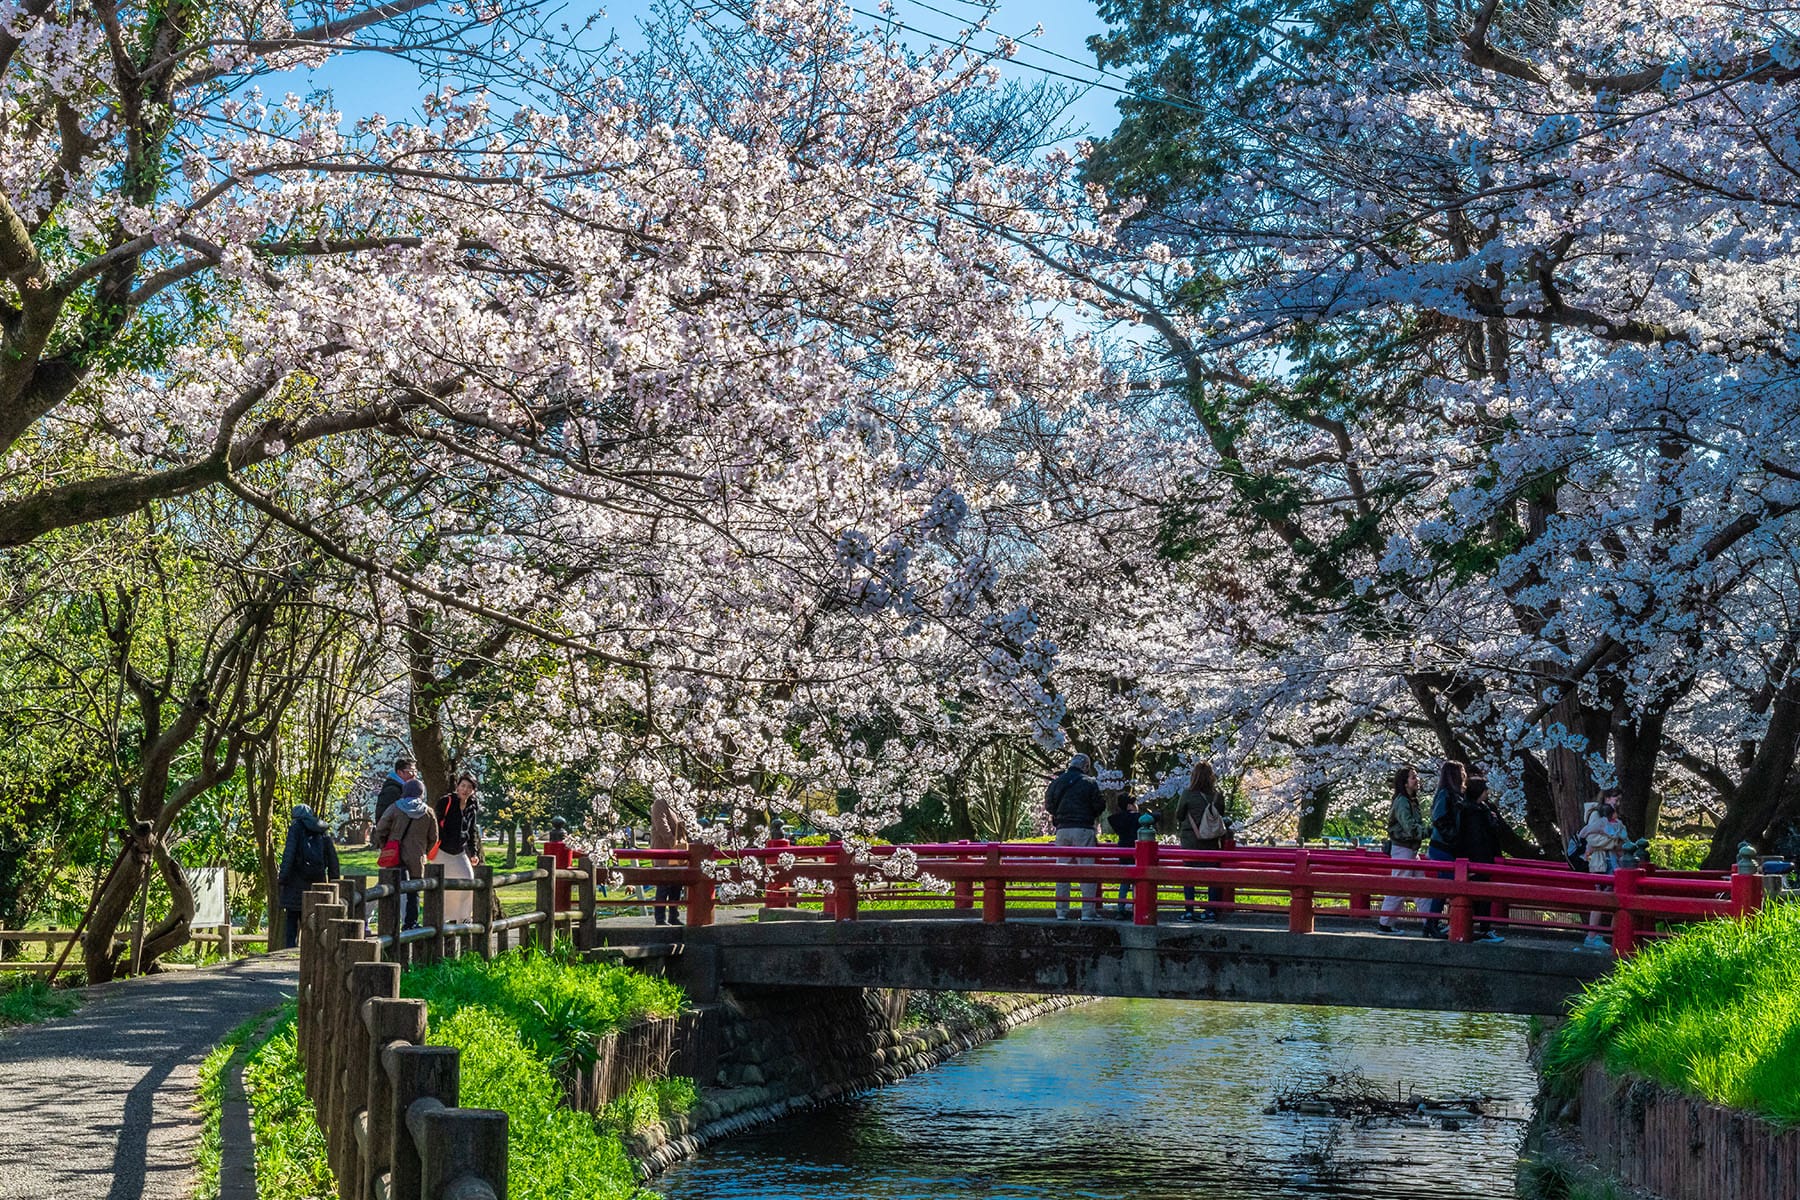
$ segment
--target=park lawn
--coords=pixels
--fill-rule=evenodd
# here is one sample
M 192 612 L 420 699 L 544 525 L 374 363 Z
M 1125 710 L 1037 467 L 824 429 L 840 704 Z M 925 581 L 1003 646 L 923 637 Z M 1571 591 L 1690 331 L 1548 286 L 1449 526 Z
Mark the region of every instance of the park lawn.
M 1693 925 L 1620 963 L 1611 975 L 1588 988 L 1546 1050 L 1546 1072 L 1567 1083 L 1589 1064 L 1599 1062 L 1614 1074 L 1646 1077 L 1710 1101 L 1761 1114 L 1780 1126 L 1800 1126 L 1800 903 L 1778 903 L 1741 922 L 1718 920 Z

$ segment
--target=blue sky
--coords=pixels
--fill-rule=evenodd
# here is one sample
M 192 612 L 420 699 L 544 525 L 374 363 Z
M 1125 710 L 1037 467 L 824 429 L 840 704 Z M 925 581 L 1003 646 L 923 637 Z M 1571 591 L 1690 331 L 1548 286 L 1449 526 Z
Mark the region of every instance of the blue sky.
M 1104 29 L 1089 0 L 1001 0 L 988 19 L 990 30 L 1019 38 L 1041 22 L 1046 35 L 1026 42 L 1014 62 L 1001 64 L 1004 72 L 1026 81 L 1044 77 L 1040 69 L 1093 79 L 1099 78 L 1084 39 Z M 324 70 L 307 73 L 307 86 L 329 86 L 346 118 L 352 120 L 376 111 L 392 116 L 414 115 L 421 86 L 417 76 L 404 64 L 371 55 L 350 55 L 332 61 Z M 966 22 L 977 20 L 982 10 L 968 0 L 894 0 L 895 18 L 909 27 L 907 39 L 922 47 L 931 37 L 946 41 Z M 1104 133 L 1113 126 L 1115 93 L 1093 88 L 1071 109 L 1071 119 L 1094 133 Z M 604 25 L 628 32 L 649 9 L 648 0 L 623 0 L 604 6 Z M 849 0 L 853 8 L 869 14 L 878 13 L 878 0 Z M 976 40 L 979 47 L 992 47 L 992 38 Z M 570 12 L 588 11 L 578 0 Z

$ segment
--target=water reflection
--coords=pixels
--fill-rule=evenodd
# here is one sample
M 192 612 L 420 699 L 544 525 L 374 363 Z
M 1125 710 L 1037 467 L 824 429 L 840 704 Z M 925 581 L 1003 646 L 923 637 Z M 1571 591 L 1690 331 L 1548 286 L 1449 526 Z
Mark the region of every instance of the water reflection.
M 1149 1001 L 1105 1001 L 1042 1019 L 923 1074 L 847 1104 L 788 1119 L 716 1145 L 668 1172 L 655 1185 L 670 1200 L 933 1200 L 950 1195 L 977 1200 L 1260 1200 L 1297 1195 L 1382 1200 L 1509 1196 L 1523 1123 L 1483 1120 L 1456 1131 L 1263 1111 L 1278 1090 L 1356 1071 L 1380 1085 L 1444 1095 L 1484 1093 L 1512 1098 L 1514 1115 L 1526 1117 L 1536 1081 L 1526 1059 L 1524 1020 L 1493 1016 Z

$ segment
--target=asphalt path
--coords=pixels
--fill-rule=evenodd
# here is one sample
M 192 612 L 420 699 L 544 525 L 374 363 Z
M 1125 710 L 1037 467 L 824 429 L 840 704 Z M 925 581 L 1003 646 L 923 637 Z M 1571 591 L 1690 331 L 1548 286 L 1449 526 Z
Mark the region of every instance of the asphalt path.
M 195 1107 L 198 1067 L 205 1055 L 235 1027 L 295 995 L 298 957 L 285 953 L 251 958 L 227 966 L 146 977 L 88 989 L 83 1007 L 69 1017 L 0 1034 L 0 1200 L 190 1200 L 200 1127 Z

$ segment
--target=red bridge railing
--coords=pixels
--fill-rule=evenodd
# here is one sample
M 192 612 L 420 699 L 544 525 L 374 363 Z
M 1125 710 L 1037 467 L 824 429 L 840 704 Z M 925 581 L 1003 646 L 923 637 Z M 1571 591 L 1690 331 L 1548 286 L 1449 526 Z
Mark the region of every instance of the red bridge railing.
M 774 909 L 813 907 L 838 920 L 854 920 L 871 908 L 963 911 L 988 923 L 1048 915 L 1057 883 L 1071 884 L 1070 911 L 1080 910 L 1080 884 L 1096 884 L 1103 907 L 1111 909 L 1125 884 L 1132 923 L 1155 926 L 1177 908 L 1229 913 L 1285 913 L 1290 932 L 1311 933 L 1319 917 L 1370 920 L 1386 915 L 1412 922 L 1423 913 L 1382 914 L 1381 899 L 1391 893 L 1422 902 L 1442 898 L 1449 941 L 1471 942 L 1477 920 L 1514 932 L 1610 934 L 1615 954 L 1628 955 L 1644 940 L 1683 922 L 1748 914 L 1761 904 L 1762 886 L 1759 875 L 1672 871 L 1649 867 L 1626 867 L 1610 875 L 1590 875 L 1561 864 L 1533 861 L 1398 861 L 1376 851 L 1273 847 L 1212 851 L 1182 850 L 1141 839 L 1135 846 L 1064 847 L 1032 843 L 959 843 L 869 847 L 860 861 L 843 845 L 795 846 L 777 840 L 764 847 L 724 851 L 701 845 L 678 851 L 626 850 L 616 852 L 616 878 L 628 887 L 682 886 L 681 907 L 691 925 L 712 924 L 719 903 L 753 904 Z M 1395 869 L 1418 870 L 1417 877 L 1393 877 Z

